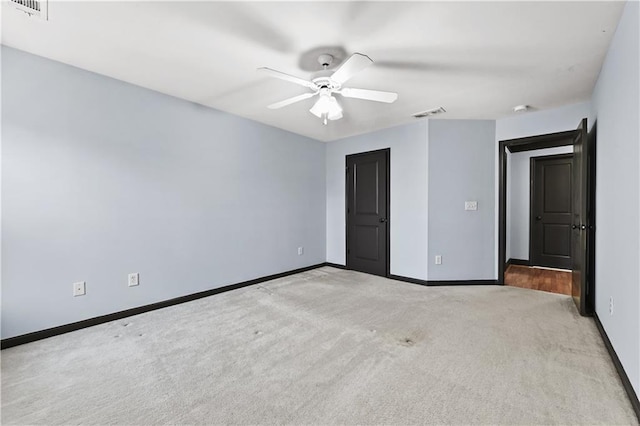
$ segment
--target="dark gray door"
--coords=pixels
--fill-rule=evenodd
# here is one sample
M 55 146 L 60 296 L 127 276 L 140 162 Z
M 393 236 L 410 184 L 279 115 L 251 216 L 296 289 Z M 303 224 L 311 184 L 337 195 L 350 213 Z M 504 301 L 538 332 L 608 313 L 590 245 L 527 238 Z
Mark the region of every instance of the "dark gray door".
M 557 155 L 531 158 L 531 177 L 532 181 L 531 198 L 530 241 L 530 259 L 531 265 L 571 269 L 572 231 L 572 173 L 573 158 L 572 154 Z
M 589 160 L 591 156 L 589 152 L 590 147 L 587 138 L 587 120 L 583 119 L 576 131 L 573 143 L 574 147 L 573 182 L 574 187 L 572 205 L 573 214 L 572 229 L 572 296 L 581 315 L 587 315 L 587 273 L 589 264 L 587 254 L 587 238 L 588 232 L 591 227 L 588 205 L 589 197 Z
M 346 162 L 347 170 L 346 178 L 347 184 L 347 239 L 346 243 L 347 255 L 347 268 L 377 275 L 388 276 L 389 252 L 389 149 L 347 156 Z

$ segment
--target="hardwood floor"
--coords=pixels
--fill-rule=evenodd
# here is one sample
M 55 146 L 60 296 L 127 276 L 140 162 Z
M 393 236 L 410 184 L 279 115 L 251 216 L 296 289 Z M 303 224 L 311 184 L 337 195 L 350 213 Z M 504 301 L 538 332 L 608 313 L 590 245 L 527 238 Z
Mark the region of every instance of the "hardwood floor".
M 505 285 L 531 289 L 568 295 L 571 295 L 571 285 L 572 275 L 571 271 L 564 271 L 544 269 L 517 265 L 509 265 L 505 273 Z

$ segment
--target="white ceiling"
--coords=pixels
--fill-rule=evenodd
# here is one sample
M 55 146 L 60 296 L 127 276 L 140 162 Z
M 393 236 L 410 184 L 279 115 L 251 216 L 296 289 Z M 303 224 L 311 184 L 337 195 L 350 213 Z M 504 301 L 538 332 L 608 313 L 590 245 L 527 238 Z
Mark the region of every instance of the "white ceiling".
M 413 121 L 411 114 L 442 105 L 448 110 L 441 118 L 492 119 L 509 116 L 514 105 L 528 104 L 539 110 L 589 99 L 624 4 L 620 2 L 204 2 L 50 2 L 49 21 L 40 21 L 16 10 L 3 0 L 2 21 L 2 43 L 16 48 L 320 140 L 327 141 Z M 342 46 L 348 54 L 359 51 L 371 57 L 376 63 L 351 79 L 345 86 L 398 92 L 400 98 L 392 105 L 339 97 L 345 117 L 326 126 L 308 111 L 314 98 L 277 110 L 267 110 L 266 105 L 305 92 L 306 88 L 256 73 L 258 67 L 269 67 L 308 79 L 313 74 L 298 67 L 302 54 L 321 46 Z

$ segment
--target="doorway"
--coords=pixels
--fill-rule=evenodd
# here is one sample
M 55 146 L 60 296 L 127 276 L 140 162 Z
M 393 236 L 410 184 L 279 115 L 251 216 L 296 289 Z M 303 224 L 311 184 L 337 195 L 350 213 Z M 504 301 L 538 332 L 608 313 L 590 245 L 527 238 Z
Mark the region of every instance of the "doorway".
M 570 247 L 570 281 L 571 294 L 581 315 L 589 315 L 593 310 L 588 302 L 594 292 L 594 283 L 592 271 L 594 255 L 592 251 L 587 251 L 587 242 L 592 239 L 595 212 L 589 203 L 595 193 L 592 177 L 596 170 L 591 166 L 595 164 L 595 138 L 587 138 L 587 121 L 583 119 L 576 130 L 510 140 L 500 141 L 499 148 L 499 231 L 498 278 L 500 284 L 505 284 L 505 271 L 515 263 L 529 268 L 531 256 L 524 261 L 516 259 L 507 263 L 507 189 L 509 184 L 507 180 L 508 158 L 510 154 L 541 149 L 568 146 L 573 146 L 573 155 L 570 171 L 571 212 L 570 219 L 565 224 L 567 213 L 562 211 L 563 221 L 559 224 L 563 229 L 560 237 L 554 235 L 555 241 L 552 245 L 565 247 L 561 250 L 549 247 L 548 252 L 567 252 L 567 247 Z M 542 214 L 537 214 L 530 220 L 542 222 L 543 218 L 537 219 Z M 568 170 L 565 165 L 561 173 L 565 175 Z M 533 197 L 533 187 L 530 195 Z M 533 244 L 533 238 L 529 241 Z
M 390 254 L 390 228 L 389 224 L 390 210 L 390 149 L 380 150 L 350 155 L 346 156 L 346 268 L 385 277 L 389 276 Z

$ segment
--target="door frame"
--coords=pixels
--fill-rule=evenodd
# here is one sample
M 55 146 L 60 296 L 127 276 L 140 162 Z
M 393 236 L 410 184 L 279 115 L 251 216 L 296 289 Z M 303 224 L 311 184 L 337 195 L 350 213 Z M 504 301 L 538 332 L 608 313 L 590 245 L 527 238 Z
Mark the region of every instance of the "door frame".
M 535 215 L 533 208 L 535 195 L 534 193 L 535 185 L 535 166 L 537 161 L 542 161 L 552 159 L 569 159 L 573 160 L 574 154 L 572 153 L 566 153 L 562 154 L 545 155 L 530 158 L 530 177 L 529 218 L 529 265 L 535 266 L 532 261 L 534 225 Z M 572 192 L 573 190 L 573 181 L 572 183 Z
M 507 180 L 507 161 L 506 150 L 512 153 L 564 146 L 573 145 L 573 138 L 575 134 L 575 130 L 566 131 L 534 136 L 499 141 L 499 150 L 498 154 L 499 166 L 499 187 L 498 196 L 499 196 L 498 217 L 498 285 L 504 285 L 504 274 L 506 267 L 506 218 Z
M 390 148 L 383 148 L 385 149 L 374 150 L 346 155 L 345 160 L 345 205 L 344 209 L 345 219 L 345 265 L 346 269 L 350 269 L 348 252 L 349 232 L 349 216 L 348 212 L 349 202 L 349 190 L 348 167 L 348 163 L 350 158 L 377 153 L 384 153 L 386 158 L 386 199 L 385 201 L 387 206 L 386 239 L 385 249 L 386 253 L 385 276 L 390 277 L 390 239 L 391 217 L 390 190 L 390 182 L 391 178 L 390 169 Z
M 588 265 L 586 269 L 590 280 L 587 289 L 587 294 L 585 299 L 587 312 L 595 313 L 595 270 L 596 266 L 595 249 L 595 244 L 596 234 L 595 230 L 596 222 L 596 176 L 597 170 L 596 166 L 597 150 L 597 119 L 587 135 L 587 140 L 589 147 L 590 156 L 588 156 L 588 172 L 589 188 L 588 193 L 589 225 L 587 237 L 587 257 Z

